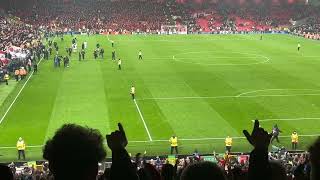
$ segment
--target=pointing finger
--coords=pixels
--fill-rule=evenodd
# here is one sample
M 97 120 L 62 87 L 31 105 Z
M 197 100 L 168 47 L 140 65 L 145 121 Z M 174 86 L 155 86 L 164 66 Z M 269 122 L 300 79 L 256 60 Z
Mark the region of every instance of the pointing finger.
M 247 130 L 243 130 L 243 133 L 249 142 L 251 144 L 252 144 L 252 140 L 251 136 L 248 132 Z
M 120 132 L 123 133 L 125 132 L 121 123 L 118 123 L 118 127 Z
M 259 127 L 259 121 L 256 119 L 254 123 L 254 127 L 253 131 L 257 130 Z

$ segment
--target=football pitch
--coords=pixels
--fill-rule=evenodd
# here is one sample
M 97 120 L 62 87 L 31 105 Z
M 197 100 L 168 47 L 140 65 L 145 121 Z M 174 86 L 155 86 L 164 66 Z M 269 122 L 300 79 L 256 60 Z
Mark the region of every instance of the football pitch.
M 26 158 L 34 160 L 42 159 L 42 146 L 63 123 L 74 123 L 99 129 L 103 135 L 115 130 L 119 121 L 123 124 L 129 140 L 128 151 L 133 154 L 146 151 L 148 155 L 169 155 L 169 139 L 174 133 L 179 139 L 179 149 L 181 153 L 190 154 L 196 149 L 201 153 L 224 152 L 224 140 L 226 136 L 234 137 L 232 151 L 249 151 L 251 148 L 242 135 L 242 129 L 252 129 L 252 119 L 261 119 L 261 125 L 270 131 L 273 125 L 277 124 L 283 132 L 279 143 L 273 143 L 277 146 L 283 146 L 290 149 L 292 131 L 296 130 L 300 136 L 299 149 L 306 149 L 313 139 L 320 134 L 320 42 L 287 35 L 265 35 L 261 41 L 259 35 L 219 35 L 125 36 L 77 36 L 79 50 L 83 41 L 88 42 L 85 61 L 78 61 L 78 53 L 73 53 L 69 68 L 53 68 L 53 56 L 48 60 L 42 60 L 39 65 L 39 73 L 15 85 L 11 79 L 9 87 L 1 86 L 0 133 L 0 161 L 7 161 L 17 159 L 15 145 L 19 137 L 23 137 L 27 145 Z M 67 55 L 65 48 L 71 46 L 71 36 L 65 36 L 63 41 L 56 37 L 61 55 Z M 122 70 L 118 70 L 117 62 L 111 60 L 111 40 L 115 41 L 116 56 L 122 60 Z M 105 57 L 94 60 L 93 52 L 98 42 L 105 50 Z M 136 101 L 132 100 L 129 93 L 131 85 L 136 86 Z M 143 54 L 143 60 L 138 60 L 139 49 Z M 297 48 L 298 42 L 303 46 L 299 53 Z

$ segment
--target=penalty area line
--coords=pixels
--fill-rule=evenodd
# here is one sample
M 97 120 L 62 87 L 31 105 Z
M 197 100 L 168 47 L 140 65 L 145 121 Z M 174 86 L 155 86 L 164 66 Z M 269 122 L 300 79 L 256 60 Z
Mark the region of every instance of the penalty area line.
M 133 100 L 139 114 L 144 126 L 149 138 L 149 141 L 153 141 L 147 126 L 143 116 L 139 107 L 135 99 Z

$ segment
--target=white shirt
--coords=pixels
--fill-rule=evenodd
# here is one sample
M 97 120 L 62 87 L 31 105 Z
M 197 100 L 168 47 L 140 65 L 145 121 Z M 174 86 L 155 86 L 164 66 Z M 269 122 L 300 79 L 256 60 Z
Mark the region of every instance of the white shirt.
M 298 45 L 299 49 L 301 46 L 299 43 Z
M 87 46 L 87 42 L 84 42 L 84 47 L 86 50 Z
M 118 65 L 121 65 L 122 62 L 120 61 L 122 60 L 118 60 Z
M 139 56 L 143 55 L 142 54 L 141 50 L 139 53 Z
M 131 87 L 131 94 L 135 94 L 135 87 Z

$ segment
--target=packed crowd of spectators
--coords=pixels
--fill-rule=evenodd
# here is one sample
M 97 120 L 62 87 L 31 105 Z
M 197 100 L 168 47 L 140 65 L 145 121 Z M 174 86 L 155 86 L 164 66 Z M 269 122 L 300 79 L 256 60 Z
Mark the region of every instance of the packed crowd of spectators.
M 234 5 L 222 2 L 217 3 L 191 4 L 180 4 L 175 1 L 130 1 L 126 2 L 120 1 L 93 1 L 73 3 L 59 4 L 50 3 L 50 1 L 46 0 L 44 1 L 39 1 L 33 6 L 32 10 L 17 9 L 11 12 L 21 18 L 25 23 L 33 25 L 37 27 L 45 27 L 51 30 L 66 31 L 74 31 L 104 33 L 108 32 L 125 34 L 142 32 L 157 33 L 161 30 L 161 25 L 177 25 L 182 24 L 188 26 L 189 32 L 207 32 L 230 31 L 234 32 L 247 31 L 270 31 L 276 29 L 286 29 L 291 26 L 290 20 L 297 21 L 314 15 L 319 17 L 318 9 L 312 6 L 301 4 L 274 6 L 266 3 L 256 4 L 247 4 L 239 7 Z
M 161 24 L 166 23 L 165 10 L 165 4 L 151 1 L 142 2 L 132 1 L 126 2 L 118 1 L 114 2 L 100 1 L 93 2 L 84 2 L 80 4 L 75 4 L 55 5 L 49 6 L 43 2 L 33 7 L 33 11 L 25 12 L 22 10 L 16 10 L 15 14 L 22 18 L 25 22 L 37 26 L 43 26 L 48 27 L 51 29 L 58 29 L 61 31 L 85 31 L 89 30 L 95 32 L 105 32 L 111 30 L 114 32 L 122 33 L 139 31 L 144 32 L 160 30 Z
M 0 35 L 0 50 L 5 50 L 6 47 L 15 46 L 23 48 L 26 47 L 30 47 L 32 43 L 37 42 L 33 40 L 37 40 L 40 38 L 40 34 L 31 26 L 20 21 L 18 18 L 14 17 L 12 18 L 8 17 L 0 16 L 0 30 L 1 28 Z
M 245 31 L 249 32 L 254 31 L 263 31 L 282 30 L 287 29 L 292 26 L 290 20 L 296 21 L 302 19 L 315 15 L 319 16 L 318 9 L 312 6 L 299 4 L 291 5 L 277 6 L 273 6 L 269 4 L 251 4 L 247 5 L 239 6 L 230 5 L 222 3 L 216 4 L 208 4 L 199 6 L 193 6 L 187 7 L 189 14 L 195 19 L 193 20 L 197 22 L 194 26 L 196 31 L 210 32 L 226 31 L 237 32 L 241 32 Z
M 314 14 L 314 15 L 306 19 L 304 23 L 299 24 L 290 28 L 291 32 L 296 35 L 311 39 L 320 40 L 320 14 Z M 319 7 L 318 10 L 320 10 Z
M 103 143 L 103 138 L 99 131 L 90 128 L 72 124 L 63 125 L 56 133 L 52 139 L 48 140 L 43 150 L 43 157 L 47 160 L 40 165 L 17 167 L 14 163 L 4 166 L 0 166 L 0 177 L 9 177 L 20 180 L 29 179 L 45 180 L 75 179 L 83 180 L 98 179 L 105 180 L 109 179 L 146 180 L 197 180 L 195 179 L 209 180 L 213 179 L 222 180 L 255 180 L 259 179 L 264 180 L 315 180 L 319 179 L 319 171 L 320 159 L 319 155 L 320 147 L 320 138 L 309 148 L 309 152 L 300 152 L 290 153 L 282 149 L 275 152 L 268 152 L 271 136 L 260 125 L 257 119 L 251 134 L 247 130 L 242 131 L 253 148 L 252 152 L 247 154 L 226 154 L 222 155 L 214 154 L 210 156 L 202 156 L 197 150 L 191 156 L 179 156 L 174 159 L 157 157 L 155 159 L 145 158 L 138 153 L 134 158 L 130 157 L 125 148 L 128 143 L 124 129 L 119 123 L 119 129 L 106 136 L 107 143 L 112 152 L 111 164 L 106 165 L 98 162 L 105 160 L 106 154 Z
M 0 19 L 0 82 L 4 80 L 4 75 L 9 74 L 13 76 L 13 71 L 23 69 L 28 71 L 28 64 L 30 68 L 30 66 L 38 61 L 43 48 L 40 38 L 40 34 L 39 30 L 23 22 L 17 17 L 10 16 L 1 12 Z

